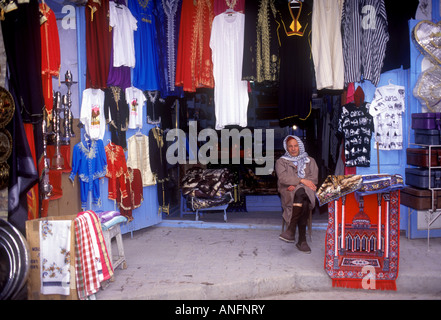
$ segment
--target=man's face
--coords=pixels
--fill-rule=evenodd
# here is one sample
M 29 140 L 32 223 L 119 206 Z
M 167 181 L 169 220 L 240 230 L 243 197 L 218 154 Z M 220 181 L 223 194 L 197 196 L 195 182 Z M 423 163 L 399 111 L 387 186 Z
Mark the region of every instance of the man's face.
M 289 139 L 291 140 L 287 142 L 287 151 L 288 151 L 290 155 L 295 157 L 299 155 L 299 147 L 298 143 L 296 139 Z

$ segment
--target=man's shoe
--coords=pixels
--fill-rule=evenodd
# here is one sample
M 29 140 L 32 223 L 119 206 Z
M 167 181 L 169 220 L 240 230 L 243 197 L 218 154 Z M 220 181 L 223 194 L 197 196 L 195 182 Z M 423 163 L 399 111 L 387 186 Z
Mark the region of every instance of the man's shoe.
M 296 246 L 299 250 L 305 253 L 311 253 L 311 250 L 306 241 L 302 241 L 301 243 L 297 243 Z

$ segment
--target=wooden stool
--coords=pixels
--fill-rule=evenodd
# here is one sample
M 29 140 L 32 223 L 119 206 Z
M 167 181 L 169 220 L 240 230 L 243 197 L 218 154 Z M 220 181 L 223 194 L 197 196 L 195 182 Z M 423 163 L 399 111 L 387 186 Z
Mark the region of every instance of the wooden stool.
M 126 269 L 127 265 L 125 257 L 123 244 L 120 226 L 120 224 L 118 223 L 106 230 L 103 230 L 103 234 L 106 244 L 108 254 L 112 262 L 112 265 L 114 270 L 121 265 L 121 269 Z M 118 255 L 116 259 L 117 260 L 113 260 L 112 249 L 112 239 L 116 237 L 116 242 L 118 251 Z

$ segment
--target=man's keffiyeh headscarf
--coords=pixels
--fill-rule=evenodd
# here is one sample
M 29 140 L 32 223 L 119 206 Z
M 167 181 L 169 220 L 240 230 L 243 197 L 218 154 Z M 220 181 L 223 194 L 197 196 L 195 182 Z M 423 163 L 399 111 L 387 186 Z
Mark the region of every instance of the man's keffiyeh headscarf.
M 283 144 L 284 148 L 286 152 L 281 158 L 283 158 L 287 160 L 292 161 L 295 166 L 297 167 L 298 171 L 298 175 L 301 179 L 305 177 L 305 172 L 306 164 L 310 162 L 308 155 L 305 151 L 304 145 L 300 138 L 296 136 L 290 135 L 284 139 Z M 295 157 L 290 155 L 290 154 L 287 149 L 287 142 L 289 138 L 293 138 L 297 140 L 299 148 L 299 155 Z

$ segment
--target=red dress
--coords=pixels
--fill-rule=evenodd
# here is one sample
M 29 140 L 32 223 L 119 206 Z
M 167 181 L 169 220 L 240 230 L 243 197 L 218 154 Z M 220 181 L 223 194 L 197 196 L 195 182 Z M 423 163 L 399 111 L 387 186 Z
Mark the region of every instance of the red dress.
M 41 66 L 43 93 L 46 109 L 49 117 L 52 118 L 53 101 L 52 76 L 58 77 L 61 64 L 59 34 L 55 14 L 45 2 L 39 4 L 40 14 L 47 19 L 40 27 L 41 43 Z
M 118 204 L 121 215 L 127 217 L 129 222 L 133 220 L 132 211 L 137 208 L 140 207 L 144 199 L 143 196 L 143 186 L 141 173 L 139 169 L 133 169 L 128 166 L 128 171 L 125 182 L 128 196 L 129 197 L 123 198 L 118 194 Z M 117 181 L 120 182 L 120 180 Z
M 178 46 L 176 73 L 176 86 L 182 86 L 184 91 L 191 92 L 195 92 L 197 88 L 214 88 L 213 67 L 211 56 L 211 50 L 209 45 L 210 39 L 212 22 L 214 18 L 213 4 L 213 0 L 183 0 L 181 12 L 180 30 Z
M 107 87 L 107 79 L 109 74 L 111 47 L 112 43 L 111 34 L 109 27 L 109 20 L 108 16 L 109 8 L 109 0 L 88 0 L 85 11 L 86 27 L 86 52 L 87 60 L 86 83 L 86 88 L 103 89 Z
M 126 198 L 128 195 L 126 186 L 125 181 L 127 173 L 128 172 L 127 167 L 125 155 L 122 147 L 111 142 L 105 146 L 105 150 L 107 159 L 107 168 L 106 177 L 109 178 L 108 189 L 108 199 L 119 201 L 118 197 L 119 192 L 121 195 L 121 198 Z M 118 194 L 118 187 L 120 189 Z

